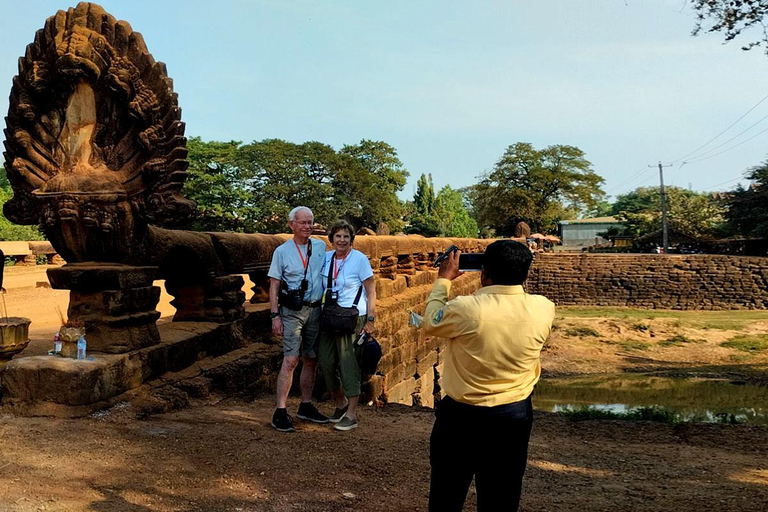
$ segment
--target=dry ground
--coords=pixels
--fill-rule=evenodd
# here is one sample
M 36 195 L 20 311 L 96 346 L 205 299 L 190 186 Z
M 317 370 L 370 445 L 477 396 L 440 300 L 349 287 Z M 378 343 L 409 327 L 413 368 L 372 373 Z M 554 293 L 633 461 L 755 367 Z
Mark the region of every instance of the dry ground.
M 302 424 L 295 434 L 279 434 L 268 426 L 273 406 L 271 396 L 250 400 L 218 397 L 182 410 L 139 421 L 127 403 L 90 418 L 70 420 L 0 416 L 0 512 L 57 511 L 331 511 L 356 510 L 375 511 L 426 510 L 429 471 L 427 442 L 433 419 L 432 411 L 391 405 L 381 409 L 364 408 L 360 429 L 340 434 L 325 426 Z M 659 510 L 768 511 L 768 429 L 744 425 L 671 425 L 606 421 L 572 422 L 560 416 L 537 411 L 522 506 L 524 511 L 655 511 Z M 763 383 L 768 372 L 768 351 L 746 351 L 719 346 L 724 341 L 743 334 L 768 334 L 768 312 L 677 314 L 568 308 L 562 310 L 543 357 L 545 374 L 556 375 L 648 370 L 736 372 Z M 44 353 L 59 322 L 53 305 L 66 306 L 67 292 L 47 289 L 41 269 L 12 269 L 6 277 L 8 314 L 32 317 L 30 353 Z M 165 315 L 173 314 L 166 295 L 160 307 Z M 465 510 L 475 510 L 472 494 Z
M 426 510 L 429 472 L 428 437 L 434 415 L 429 410 L 390 405 L 381 410 L 366 409 L 358 430 L 339 434 L 326 426 L 301 424 L 296 434 L 279 434 L 267 425 L 273 404 L 270 396 L 248 403 L 230 399 L 214 404 L 203 404 L 143 421 L 133 419 L 129 406 L 92 418 L 73 420 L 0 417 L 0 510 L 25 512 L 38 510 L 150 511 L 409 511 Z M 604 421 L 572 422 L 554 414 L 536 413 L 522 511 L 656 510 L 763 511 L 768 507 L 768 431 L 742 425 L 687 425 L 675 427 L 659 424 Z M 475 510 L 471 494 L 465 510 Z

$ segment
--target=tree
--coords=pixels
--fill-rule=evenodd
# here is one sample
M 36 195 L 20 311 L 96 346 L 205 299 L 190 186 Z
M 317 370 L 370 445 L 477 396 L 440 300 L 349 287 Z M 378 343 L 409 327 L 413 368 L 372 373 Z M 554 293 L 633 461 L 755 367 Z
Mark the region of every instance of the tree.
M 339 153 L 329 145 L 313 141 L 298 144 L 278 139 L 269 139 L 244 145 L 238 141 L 222 142 L 204 142 L 199 138 L 191 138 L 188 143 L 190 167 L 184 190 L 186 196 L 197 201 L 200 213 L 192 229 L 205 230 L 273 233 L 286 230 L 288 211 L 301 204 L 312 209 L 317 222 L 327 225 L 342 217 L 348 219 L 357 227 L 376 227 L 379 222 L 385 222 L 399 230 L 404 207 L 395 194 L 404 186 L 407 174 L 392 147 L 383 142 L 363 141 L 359 145 L 345 146 Z
M 431 174 L 428 175 L 422 174 L 417 182 L 417 187 L 414 197 L 413 202 L 408 204 L 408 226 L 406 230 L 409 233 L 420 234 L 426 236 L 441 236 L 441 231 L 435 213 L 436 199 L 434 191 L 434 187 Z
M 344 215 L 357 227 L 368 227 L 375 230 L 380 222 L 386 223 L 393 232 L 401 231 L 403 224 L 402 219 L 405 213 L 405 206 L 397 196 L 397 192 L 402 191 L 409 173 L 403 166 L 394 147 L 382 141 L 375 141 L 363 139 L 359 144 L 343 146 L 339 153 L 344 158 L 351 158 L 357 165 L 346 164 L 344 177 L 337 185 L 346 196 L 347 204 Z
M 44 236 L 37 226 L 18 225 L 11 222 L 3 215 L 0 215 L 0 240 L 5 241 L 17 241 L 44 240 Z M 2 212 L 2 207 L 13 195 L 13 191 L 7 177 L 4 167 L 0 166 L 0 212 Z
M 722 226 L 724 209 L 710 195 L 668 185 L 665 189 L 667 201 L 668 225 L 672 228 L 693 236 L 712 236 L 718 233 Z M 613 206 L 612 212 L 625 227 L 625 234 L 639 236 L 662 229 L 661 210 L 661 197 L 659 187 L 640 187 L 631 192 L 618 196 Z
M 472 218 L 467 210 L 464 198 L 460 192 L 446 184 L 438 193 L 435 200 L 435 209 L 434 214 L 437 220 L 438 229 L 441 236 L 469 238 L 473 238 L 478 236 L 478 229 L 477 222 Z
M 753 181 L 752 185 L 746 189 L 739 185 L 737 189 L 727 194 L 723 202 L 725 207 L 726 228 L 729 234 L 747 237 L 755 237 L 768 238 L 768 161 L 761 165 L 753 168 L 747 173 L 747 178 Z
M 565 145 L 553 145 L 537 151 L 530 143 L 519 143 L 509 146 L 492 171 L 480 176 L 480 182 L 470 189 L 469 195 L 475 219 L 483 232 L 493 231 L 504 236 L 512 236 L 516 224 L 523 220 L 536 231 L 548 232 L 556 229 L 558 220 L 579 214 L 595 207 L 604 194 L 600 187 L 604 180 L 593 171 L 590 163 L 579 148 Z
M 768 54 L 768 32 L 764 20 L 768 14 L 768 3 L 764 0 L 692 0 L 692 6 L 698 18 L 692 35 L 698 35 L 702 32 L 721 32 L 725 34 L 725 42 L 732 41 L 743 33 L 753 28 L 761 29 L 760 39 L 751 41 L 742 46 L 742 50 L 749 50 L 753 48 L 765 45 Z

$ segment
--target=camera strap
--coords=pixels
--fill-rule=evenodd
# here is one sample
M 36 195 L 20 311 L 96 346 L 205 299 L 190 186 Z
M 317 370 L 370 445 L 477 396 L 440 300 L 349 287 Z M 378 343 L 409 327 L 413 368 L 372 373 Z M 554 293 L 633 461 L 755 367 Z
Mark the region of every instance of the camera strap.
M 334 268 L 335 256 L 335 251 L 332 255 L 328 270 L 327 289 L 326 287 L 325 303 L 329 304 L 335 301 L 332 297 L 332 280 L 333 282 L 332 269 Z M 353 305 L 356 308 L 361 297 L 363 286 L 361 283 L 356 296 Z
M 301 260 L 304 267 L 304 273 L 302 281 L 306 281 L 307 274 L 310 260 L 312 255 L 312 240 L 310 237 L 307 241 L 307 255 L 306 260 L 304 257 L 299 248 L 298 244 L 294 243 L 299 254 Z M 286 293 L 289 289 L 286 281 L 281 280 L 281 287 Z M 300 282 L 299 289 L 302 288 L 301 284 Z

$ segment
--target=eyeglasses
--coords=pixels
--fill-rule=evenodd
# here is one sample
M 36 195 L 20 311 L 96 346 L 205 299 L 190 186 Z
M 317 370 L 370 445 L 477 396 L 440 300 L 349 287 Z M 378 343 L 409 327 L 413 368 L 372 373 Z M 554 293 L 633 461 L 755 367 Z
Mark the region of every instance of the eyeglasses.
M 291 221 L 295 224 L 297 224 L 301 226 L 311 226 L 313 223 L 313 221 Z

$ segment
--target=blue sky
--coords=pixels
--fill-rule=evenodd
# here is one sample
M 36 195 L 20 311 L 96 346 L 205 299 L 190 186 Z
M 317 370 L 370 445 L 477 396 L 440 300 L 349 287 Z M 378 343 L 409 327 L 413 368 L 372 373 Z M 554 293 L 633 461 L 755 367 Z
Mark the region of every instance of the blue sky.
M 695 17 L 683 0 L 596 0 L 459 2 L 451 0 L 391 1 L 239 1 L 103 0 L 100 5 L 141 33 L 155 59 L 165 62 L 179 97 L 188 136 L 200 136 L 205 140 L 256 140 L 280 138 L 296 142 L 317 140 L 339 148 L 366 138 L 392 143 L 411 176 L 401 198 L 411 198 L 420 173 L 432 173 L 437 189 L 447 184 L 456 188 L 472 184 L 480 173 L 490 170 L 508 146 L 522 140 L 538 147 L 563 143 L 581 148 L 597 173 L 605 178 L 604 190 L 614 196 L 641 186 L 658 185 L 658 171 L 646 166 L 660 161 L 677 163 L 665 171 L 665 183 L 700 190 L 720 190 L 734 187 L 747 169 L 768 159 L 768 132 L 729 149 L 768 127 L 768 99 L 710 145 L 688 157 L 680 159 L 717 135 L 768 94 L 768 58 L 760 49 L 743 52 L 738 41 L 723 46 L 721 35 L 690 36 Z M 17 60 L 47 17 L 74 4 L 48 0 L 0 0 L 0 111 L 5 112 Z M 755 126 L 718 149 L 707 152 L 757 122 Z

